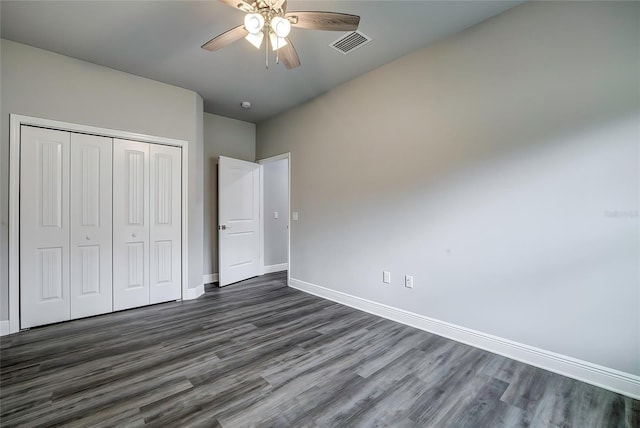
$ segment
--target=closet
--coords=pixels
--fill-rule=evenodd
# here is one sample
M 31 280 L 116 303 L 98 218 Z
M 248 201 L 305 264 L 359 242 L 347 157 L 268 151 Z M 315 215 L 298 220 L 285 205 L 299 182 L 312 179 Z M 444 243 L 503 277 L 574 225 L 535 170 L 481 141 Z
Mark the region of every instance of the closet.
M 20 326 L 24 328 L 94 315 L 181 298 L 181 148 L 28 126 L 20 126 Z

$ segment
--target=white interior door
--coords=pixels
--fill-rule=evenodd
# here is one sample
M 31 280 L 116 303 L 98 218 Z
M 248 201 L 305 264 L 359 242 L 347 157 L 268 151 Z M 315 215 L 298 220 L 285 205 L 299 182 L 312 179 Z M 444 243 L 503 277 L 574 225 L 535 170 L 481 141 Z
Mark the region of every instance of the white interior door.
M 69 156 L 70 134 L 66 132 L 22 126 L 20 152 L 21 163 L 20 176 L 20 328 L 26 328 L 70 319 L 69 266 Z
M 149 193 L 149 144 L 125 140 L 114 139 L 113 144 L 113 301 L 114 310 L 121 310 L 149 304 Z
M 219 265 L 219 285 L 223 286 L 259 275 L 260 238 L 259 227 L 260 165 L 253 163 L 220 156 L 219 162 L 218 197 Z
M 71 231 L 70 246 L 70 278 L 71 314 L 72 319 L 112 312 L 112 139 L 84 134 L 71 134 L 70 199 L 70 227 Z
M 181 298 L 181 148 L 175 147 L 151 144 L 149 153 L 150 161 L 150 303 L 157 303 Z

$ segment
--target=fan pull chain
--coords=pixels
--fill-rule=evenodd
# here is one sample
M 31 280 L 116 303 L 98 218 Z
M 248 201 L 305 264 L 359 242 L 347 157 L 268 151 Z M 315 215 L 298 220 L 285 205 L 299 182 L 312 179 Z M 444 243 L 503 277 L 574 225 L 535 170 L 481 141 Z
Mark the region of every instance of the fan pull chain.
M 268 56 L 269 48 L 269 44 L 268 31 L 266 27 L 266 25 L 264 30 L 265 36 L 265 61 L 267 71 L 269 68 L 269 60 Z

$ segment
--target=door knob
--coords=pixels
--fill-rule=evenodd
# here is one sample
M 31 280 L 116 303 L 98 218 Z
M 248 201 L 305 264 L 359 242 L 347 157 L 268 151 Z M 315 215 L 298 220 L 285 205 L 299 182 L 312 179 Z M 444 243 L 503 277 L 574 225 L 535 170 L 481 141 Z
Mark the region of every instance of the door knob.
M 132 237 L 135 238 L 136 238 L 136 234 L 134 233 L 132 233 Z
M 87 236 L 84 238 L 88 241 L 91 239 L 89 238 L 91 237 Z

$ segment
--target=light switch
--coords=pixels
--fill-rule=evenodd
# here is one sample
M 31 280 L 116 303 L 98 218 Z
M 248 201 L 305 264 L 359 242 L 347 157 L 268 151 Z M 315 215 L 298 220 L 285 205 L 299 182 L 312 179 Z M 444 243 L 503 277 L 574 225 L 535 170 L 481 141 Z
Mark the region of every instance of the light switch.
M 292 220 L 297 221 L 299 217 L 298 213 L 299 212 L 295 211 L 293 212 L 292 213 Z
M 274 219 L 278 219 L 279 218 L 279 214 L 276 210 L 273 214 Z
M 383 283 L 389 284 L 391 283 L 390 272 L 388 271 L 383 271 Z

